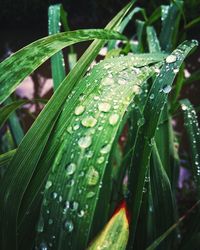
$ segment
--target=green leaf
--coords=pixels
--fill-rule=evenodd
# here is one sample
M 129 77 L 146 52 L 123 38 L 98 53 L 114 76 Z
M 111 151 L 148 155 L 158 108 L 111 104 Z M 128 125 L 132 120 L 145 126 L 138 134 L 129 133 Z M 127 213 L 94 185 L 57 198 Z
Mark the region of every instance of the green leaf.
M 157 39 L 157 35 L 155 29 L 151 26 L 147 26 L 146 30 L 147 34 L 147 39 L 148 43 L 149 51 L 153 53 L 154 52 L 160 52 L 161 50 L 158 38 Z
M 101 201 L 99 197 L 100 195 L 101 185 L 107 185 L 105 181 L 107 178 L 105 172 L 109 172 L 107 164 L 108 157 L 124 114 L 134 95 L 139 91 L 140 85 L 154 73 L 154 66 L 145 68 L 145 64 L 153 63 L 154 59 L 150 61 L 151 55 L 131 55 L 123 57 L 104 60 L 103 62 L 94 67 L 88 76 L 82 80 L 78 86 L 74 88 L 74 94 L 67 101 L 64 109 L 59 120 L 59 126 L 64 124 L 63 133 L 61 137 L 63 141 L 53 163 L 52 170 L 48 178 L 42 209 L 42 216 L 44 223 L 44 231 L 38 234 L 38 246 L 44 242 L 49 242 L 52 234 L 56 236 L 52 243 L 54 248 L 61 249 L 64 247 L 75 249 L 83 248 L 87 245 L 92 223 L 99 218 L 94 217 L 95 211 Z M 73 207 L 75 203 L 76 209 L 67 209 L 68 205 Z M 48 223 L 50 218 L 53 222 L 53 226 Z M 47 209 L 51 211 L 51 215 L 46 213 Z M 62 201 L 58 202 L 61 195 Z
M 65 77 L 66 75 L 65 68 L 65 64 L 63 54 L 61 50 L 54 55 L 52 56 L 51 61 L 52 76 L 54 85 L 54 88 L 55 90 Z M 57 4 L 49 7 L 48 12 L 48 25 L 49 35 L 60 33 L 61 21 L 61 17 L 62 13 L 66 18 L 66 16 L 65 12 L 61 4 Z
M 56 92 L 40 114 L 35 122 L 24 138 L 10 164 L 6 175 L 1 184 L 0 195 L 2 203 L 0 213 L 1 230 L 0 239 L 1 249 L 17 249 L 17 228 L 19 211 L 22 199 L 26 193 L 25 192 L 35 171 L 37 165 L 48 139 L 54 125 L 64 103 L 66 98 L 69 94 L 75 85 L 85 73 L 87 69 L 98 53 L 98 52 L 103 45 L 105 41 L 94 41 L 81 58 L 73 69 L 59 87 Z M 31 206 L 30 203 L 26 203 L 26 200 L 36 198 L 36 209 L 33 211 L 37 211 L 38 203 L 39 198 L 37 196 L 49 169 L 48 165 L 46 168 L 43 166 L 44 171 L 42 177 L 42 184 L 38 181 L 34 182 L 31 187 L 34 189 L 34 193 L 28 193 L 25 200 L 23 198 L 23 205 L 19 223 L 22 223 L 22 217 L 27 213 L 27 207 Z M 106 27 L 108 29 L 112 29 L 119 23 L 131 6 L 131 2 L 119 12 L 116 16 Z M 26 240 L 25 234 L 27 237 L 28 228 L 33 230 L 32 224 L 30 222 L 30 217 L 27 216 L 19 235 L 21 244 Z M 76 34 L 75 36 L 83 32 L 70 32 L 70 34 Z M 3 67 L 1 63 L 1 68 L 3 68 L 7 63 L 3 62 Z M 108 35 L 109 31 L 103 31 L 103 33 Z M 22 78 L 20 77 L 16 79 L 19 82 Z M 15 210 L 11 209 L 15 203 Z M 88 39 L 88 34 L 83 33 Z M 26 244 L 30 244 L 30 240 L 28 240 Z M 11 76 L 9 71 L 10 80 L 12 80 Z M 17 75 L 14 76 L 15 82 Z M 95 37 L 98 32 L 95 31 Z M 57 36 L 62 36 L 62 34 L 58 34 Z M 35 220 L 32 220 L 33 226 Z M 99 32 L 99 37 L 102 37 Z M 11 61 L 14 60 L 12 56 Z M 36 172 L 34 176 L 37 176 Z M 29 46 L 34 46 L 33 44 Z M 15 62 L 14 65 L 18 63 Z
M 113 216 L 104 228 L 96 238 L 89 246 L 87 249 L 90 250 L 102 249 L 109 250 L 117 250 L 115 249 L 125 250 L 128 239 L 129 233 L 129 226 L 127 217 L 126 212 L 126 208 L 122 206 Z
M 185 99 L 180 101 L 184 116 L 184 124 L 186 129 L 189 142 L 192 167 L 193 176 L 195 180 L 197 187 L 197 194 L 199 200 L 200 198 L 200 129 L 198 123 L 198 119 L 195 110 L 191 104 L 189 100 Z
M 11 114 L 13 112 L 17 109 L 22 106 L 28 102 L 27 100 L 20 100 L 18 101 L 17 101 L 10 103 L 7 105 L 1 108 L 0 109 L 1 116 L 0 117 L 0 128 L 2 127 L 8 118 Z
M 130 194 L 128 200 L 128 205 L 132 214 L 133 221 L 131 224 L 131 235 L 129 243 L 131 247 L 134 238 L 142 197 L 142 193 L 144 184 L 145 177 L 148 169 L 149 159 L 151 154 L 152 146 L 152 141 L 155 135 L 156 129 L 158 125 L 159 120 L 161 112 L 163 108 L 166 103 L 168 94 L 170 92 L 172 84 L 175 78 L 176 74 L 174 70 L 180 67 L 184 59 L 191 50 L 197 45 L 197 41 L 191 42 L 186 41 L 179 46 L 171 55 L 166 58 L 166 61 L 161 70 L 159 74 L 154 81 L 150 91 L 149 96 L 145 105 L 144 114 L 145 122 L 141 129 L 136 143 L 135 150 L 133 158 L 134 167 L 131 168 L 129 175 L 129 190 Z
M 101 39 L 125 39 L 123 36 L 113 31 L 101 30 L 95 29 L 97 30 L 83 30 L 71 31 L 57 34 L 47 37 L 38 40 L 23 48 L 17 52 L 13 54 L 8 58 L 1 63 L 0 64 L 0 72 L 4 72 L 0 76 L 0 103 L 6 99 L 17 87 L 24 78 L 30 74 L 50 57 L 63 48 L 78 42 L 92 40 L 96 38 Z

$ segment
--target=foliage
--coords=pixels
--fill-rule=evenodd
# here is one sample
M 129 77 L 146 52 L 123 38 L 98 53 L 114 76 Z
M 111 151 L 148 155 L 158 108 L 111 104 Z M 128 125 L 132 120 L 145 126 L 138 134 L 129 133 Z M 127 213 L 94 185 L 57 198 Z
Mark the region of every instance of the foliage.
M 178 249 L 182 247 L 187 250 L 190 246 L 187 242 L 193 242 L 194 249 L 199 247 L 198 236 L 200 232 L 200 226 L 196 222 L 200 215 L 199 203 L 200 177 L 199 126 L 195 110 L 188 100 L 179 100 L 183 86 L 198 78 L 198 71 L 187 80 L 184 76 L 185 59 L 198 45 L 198 41 L 181 41 L 187 34 L 187 29 L 180 35 L 179 31 L 180 23 L 185 18 L 183 1 L 176 0 L 167 5 L 159 6 L 151 16 L 143 7 L 133 7 L 134 1 L 123 8 L 103 30 L 85 30 L 69 31 L 66 13 L 61 4 L 49 6 L 49 36 L 36 41 L 15 53 L 0 64 L 0 100 L 2 104 L 0 124 L 4 133 L 1 140 L 0 174 L 0 243 L 1 249 L 39 249 L 43 250 L 52 249 L 126 249 Z M 11 133 L 6 121 L 14 112 L 28 101 L 22 100 L 5 102 L 16 89 L 22 80 L 51 57 L 52 76 L 54 83 L 54 93 L 21 141 L 17 148 L 9 151 L 4 148 L 13 148 L 14 137 Z M 176 132 L 172 125 L 173 118 L 183 111 L 190 149 L 189 153 L 191 165 L 190 169 L 193 177 L 196 193 L 194 204 L 186 214 L 180 217 L 178 209 L 177 186 L 180 167 L 179 153 L 176 146 L 178 140 Z M 77 62 L 73 43 L 96 39 L 89 47 Z M 136 21 L 136 34 L 128 40 L 122 33 L 129 23 L 138 13 L 142 18 Z M 196 219 L 192 221 L 189 234 L 183 234 L 180 225 L 195 209 Z M 105 58 L 93 67 L 89 67 L 106 43 L 107 53 Z M 62 49 L 70 45 L 70 53 L 68 60 L 71 70 L 67 75 Z M 188 29 L 199 20 L 185 24 Z M 60 21 L 65 31 L 60 33 Z

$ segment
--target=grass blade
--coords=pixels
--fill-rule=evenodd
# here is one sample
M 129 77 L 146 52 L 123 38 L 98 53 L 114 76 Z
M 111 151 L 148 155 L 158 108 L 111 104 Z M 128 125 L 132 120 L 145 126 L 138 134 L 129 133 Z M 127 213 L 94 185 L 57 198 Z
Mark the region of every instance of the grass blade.
M 57 34 L 47 37 L 38 40 L 25 47 L 12 55 L 0 64 L 0 72 L 4 72 L 0 76 L 0 103 L 6 99 L 17 87 L 24 78 L 30 74 L 50 57 L 63 48 L 78 42 L 92 40 L 96 38 L 103 39 L 124 39 L 123 36 L 113 31 L 99 30 L 79 30 L 75 31 L 71 31 Z

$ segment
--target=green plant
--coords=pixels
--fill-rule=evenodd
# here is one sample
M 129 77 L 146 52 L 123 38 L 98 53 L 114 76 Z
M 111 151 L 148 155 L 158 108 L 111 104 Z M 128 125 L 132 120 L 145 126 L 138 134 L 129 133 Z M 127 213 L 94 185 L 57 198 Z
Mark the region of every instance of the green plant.
M 133 3 L 129 4 L 117 14 L 115 18 L 107 25 L 105 30 L 87 30 L 69 31 L 65 13 L 61 5 L 51 6 L 49 10 L 49 32 L 51 36 L 39 40 L 20 50 L 0 64 L 0 102 L 4 102 L 15 90 L 22 80 L 51 56 L 52 69 L 55 92 L 16 149 L 0 155 L 1 186 L 0 193 L 0 249 L 59 249 L 138 249 L 170 249 L 187 248 L 186 243 L 196 239 L 194 247 L 199 247 L 198 237 L 200 230 L 194 219 L 190 229 L 194 232 L 180 237 L 180 224 L 187 216 L 179 218 L 176 199 L 178 175 L 180 165 L 177 148 L 175 146 L 177 136 L 172 126 L 172 120 L 182 107 L 184 114 L 191 152 L 192 172 L 195 180 L 197 193 L 197 203 L 191 210 L 197 208 L 196 222 L 200 215 L 198 206 L 199 192 L 199 131 L 197 119 L 192 105 L 186 100 L 179 101 L 180 92 L 186 81 L 184 77 L 184 59 L 197 47 L 197 41 L 184 41 L 179 45 L 179 26 L 183 11 L 183 2 L 178 0 L 147 17 L 145 9 L 137 7 L 131 11 Z M 142 20 L 136 20 L 136 42 L 117 32 L 122 32 L 135 14 L 141 15 Z M 74 50 L 72 45 L 77 42 L 95 39 L 101 40 L 95 40 L 76 63 Z M 0 121 L 1 127 L 10 114 L 27 101 L 18 100 L 1 108 L 2 117 Z M 88 71 L 88 68 L 106 42 L 108 40 L 108 52 L 105 59 Z M 71 70 L 66 77 L 62 49 L 67 46 L 71 46 L 69 60 Z M 152 24 L 161 18 L 161 30 L 159 38 Z M 65 32 L 60 34 L 59 22 L 62 22 Z M 117 47 L 116 40 L 122 40 L 122 47 Z M 120 143 L 121 137 L 125 138 L 125 144 Z

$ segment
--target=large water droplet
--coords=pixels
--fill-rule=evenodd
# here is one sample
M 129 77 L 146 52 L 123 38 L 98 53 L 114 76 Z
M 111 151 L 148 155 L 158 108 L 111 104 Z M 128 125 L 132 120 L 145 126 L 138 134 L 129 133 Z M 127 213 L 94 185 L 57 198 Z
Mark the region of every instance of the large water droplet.
M 111 106 L 109 103 L 103 102 L 104 103 L 99 103 L 98 106 L 99 111 L 106 112 L 108 112 L 110 110 Z
M 69 233 L 71 233 L 73 231 L 74 227 L 73 222 L 70 220 L 66 220 L 64 223 L 64 230 Z
M 117 124 L 119 117 L 119 115 L 117 114 L 112 114 L 109 118 L 109 123 L 114 126 L 115 125 Z
M 177 59 L 178 58 L 174 55 L 169 55 L 168 57 L 167 55 L 166 62 L 168 63 L 172 63 L 176 61 Z
M 79 139 L 78 144 L 81 148 L 87 148 L 92 144 L 92 140 L 91 136 L 87 135 L 89 136 L 82 137 Z
M 111 150 L 111 146 L 112 145 L 108 144 L 106 145 L 105 145 L 101 148 L 100 153 L 105 154 L 106 154 Z
M 85 107 L 81 105 L 76 107 L 74 112 L 76 116 L 77 115 L 80 115 L 85 111 Z
M 75 172 L 76 168 L 76 164 L 75 163 L 71 163 L 67 165 L 66 168 L 67 175 L 71 175 Z
M 93 116 L 87 116 L 89 117 L 85 117 L 81 122 L 84 127 L 94 127 L 96 125 L 97 121 Z
M 92 167 L 91 166 L 87 174 L 87 183 L 88 185 L 92 186 L 96 185 L 99 179 L 99 175 L 98 171 L 97 171 Z

